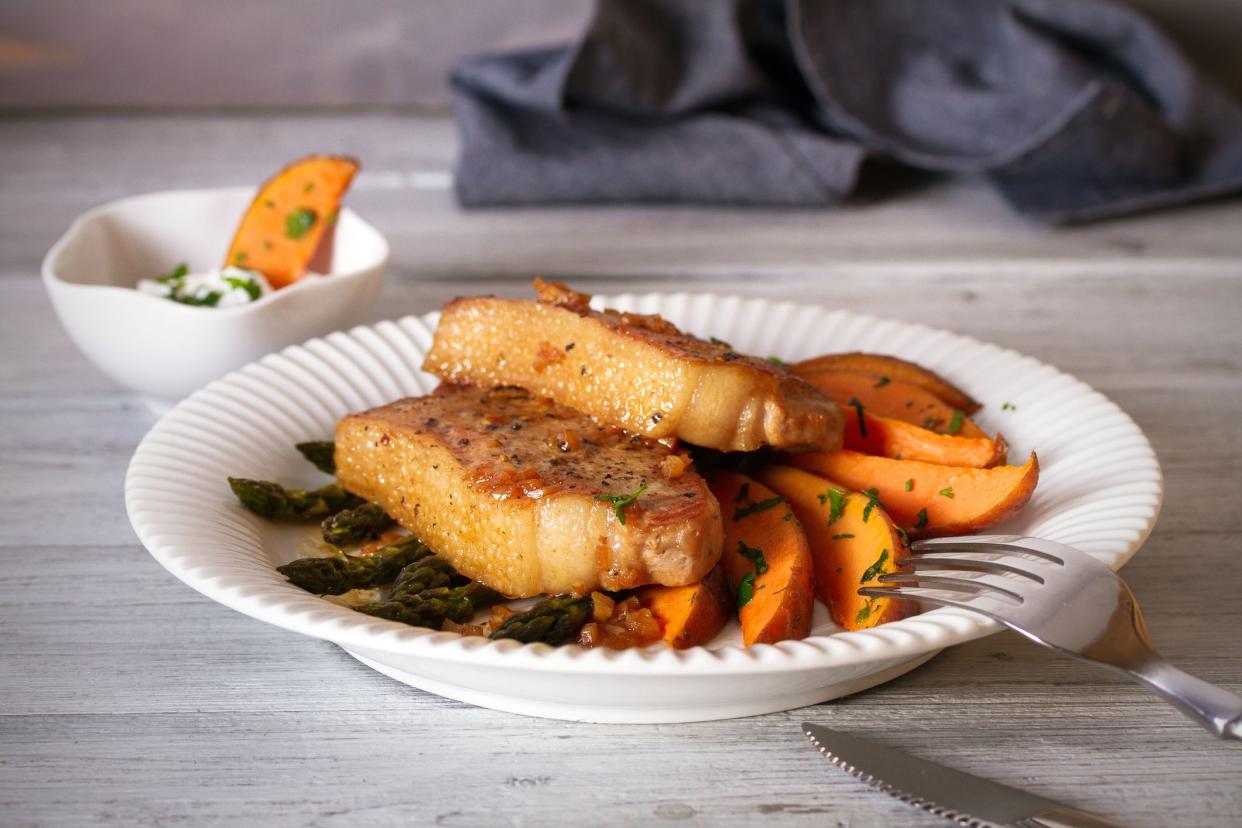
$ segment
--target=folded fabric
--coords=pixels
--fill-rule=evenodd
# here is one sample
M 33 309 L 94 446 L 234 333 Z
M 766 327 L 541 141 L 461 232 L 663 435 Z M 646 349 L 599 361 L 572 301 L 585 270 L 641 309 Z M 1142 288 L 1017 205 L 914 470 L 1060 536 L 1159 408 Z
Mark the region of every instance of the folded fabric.
M 1017 210 L 1048 222 L 1084 221 L 1242 191 L 1242 106 L 1194 68 L 1165 36 L 1134 9 L 1102 0 L 601 0 L 582 40 L 571 46 L 473 58 L 454 69 L 450 82 L 462 143 L 455 187 L 464 206 L 564 203 L 695 203 L 812 206 L 836 205 L 856 190 L 861 164 L 870 157 L 924 170 L 979 173 L 988 176 Z

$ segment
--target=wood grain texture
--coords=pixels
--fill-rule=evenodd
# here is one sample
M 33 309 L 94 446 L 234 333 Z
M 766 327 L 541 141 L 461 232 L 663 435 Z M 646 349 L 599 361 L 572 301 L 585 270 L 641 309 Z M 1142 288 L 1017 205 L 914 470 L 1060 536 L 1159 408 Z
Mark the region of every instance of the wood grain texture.
M 127 459 L 152 421 L 133 395 L 114 387 L 79 355 L 56 322 L 36 276 L 40 257 L 73 216 L 99 201 L 143 190 L 258 180 L 281 161 L 312 148 L 353 150 L 367 165 L 350 202 L 391 238 L 395 258 L 374 318 L 426 311 L 459 293 L 525 294 L 530 274 L 562 275 L 599 292 L 690 289 L 798 299 L 946 327 L 1026 352 L 1075 374 L 1120 403 L 1151 437 L 1168 476 L 1165 511 L 1149 543 L 1126 569 L 1160 649 L 1188 671 L 1242 692 L 1242 558 L 1240 554 L 1242 476 L 1242 238 L 1221 228 L 1242 226 L 1235 202 L 1056 233 L 1021 223 L 977 184 L 937 185 L 904 201 L 821 212 L 608 209 L 461 213 L 445 191 L 419 188 L 446 169 L 455 148 L 446 122 L 378 115 L 362 117 L 88 117 L 0 121 L 0 287 L 0 456 L 8 485 L 0 508 L 0 824 L 7 826 L 160 825 L 388 826 L 413 823 L 458 826 L 616 824 L 869 826 L 941 824 L 832 770 L 807 747 L 797 724 L 808 718 L 1140 826 L 1240 824 L 1242 752 L 1211 739 L 1163 703 L 1117 676 L 1051 654 L 1008 632 L 950 650 L 909 675 L 859 696 L 801 711 L 733 721 L 686 725 L 600 726 L 537 720 L 482 710 L 413 690 L 369 670 L 332 645 L 271 628 L 210 602 L 170 578 L 136 543 L 124 513 L 121 489 Z

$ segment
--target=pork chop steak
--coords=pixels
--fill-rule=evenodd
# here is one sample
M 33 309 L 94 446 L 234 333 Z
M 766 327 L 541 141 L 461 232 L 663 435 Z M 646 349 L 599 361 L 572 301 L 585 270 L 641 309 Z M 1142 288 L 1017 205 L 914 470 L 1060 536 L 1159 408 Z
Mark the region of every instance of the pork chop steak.
M 659 443 L 596 423 L 587 416 L 516 387 L 489 389 L 444 384 L 428 396 L 406 399 L 341 419 L 336 428 L 335 462 L 338 478 L 347 490 L 376 503 L 467 576 L 509 596 L 622 589 L 645 584 L 686 585 L 704 578 L 721 555 L 723 532 L 719 507 L 703 479 L 689 467 L 689 459 Z M 622 499 L 646 487 L 631 503 Z
M 753 451 L 766 445 L 789 450 L 835 450 L 841 446 L 843 417 L 835 401 L 802 379 L 765 360 L 739 354 L 725 343 L 704 341 L 684 333 L 660 317 L 588 308 L 589 296 L 537 280 L 538 302 L 490 297 L 458 298 L 445 306 L 423 369 L 448 381 L 482 386 L 517 385 L 632 432 L 652 438 L 676 437 L 693 444 L 724 451 Z

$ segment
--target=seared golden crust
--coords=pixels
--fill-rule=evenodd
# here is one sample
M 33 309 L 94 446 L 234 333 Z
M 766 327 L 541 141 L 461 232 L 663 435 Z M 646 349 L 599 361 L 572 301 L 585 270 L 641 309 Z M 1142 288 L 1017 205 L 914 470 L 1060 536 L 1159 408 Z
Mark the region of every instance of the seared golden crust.
M 447 385 L 425 397 L 407 399 L 343 419 L 337 426 L 336 461 L 338 477 L 347 489 L 384 506 L 389 513 L 467 575 L 511 596 L 626 588 L 648 583 L 679 585 L 698 581 L 720 556 L 722 537 L 719 508 L 702 478 L 685 468 L 685 460 L 663 445 L 597 424 L 582 414 L 515 388 L 485 389 Z M 613 504 L 596 495 L 631 495 L 644 484 L 647 488 L 619 519 Z
M 843 418 L 834 401 L 805 381 L 766 361 L 734 352 L 727 343 L 704 341 L 683 333 L 661 317 L 588 309 L 585 296 L 558 285 L 537 284 L 541 300 L 536 302 L 482 297 L 453 300 L 444 307 L 434 343 L 422 368 L 452 382 L 486 386 L 516 384 L 630 431 L 653 438 L 676 437 L 697 445 L 728 451 L 751 451 L 768 445 L 789 450 L 832 450 L 840 447 Z

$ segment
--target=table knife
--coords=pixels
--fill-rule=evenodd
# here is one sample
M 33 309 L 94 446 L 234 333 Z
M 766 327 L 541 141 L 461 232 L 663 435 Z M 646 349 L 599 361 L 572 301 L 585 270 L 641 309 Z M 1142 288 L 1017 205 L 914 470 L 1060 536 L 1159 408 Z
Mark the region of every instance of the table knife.
M 936 764 L 860 738 L 809 723 L 802 723 L 803 731 L 814 747 L 833 764 L 867 784 L 902 801 L 959 824 L 972 827 L 997 826 L 1004 828 L 1121 828 L 1117 824 L 1039 796 Z

